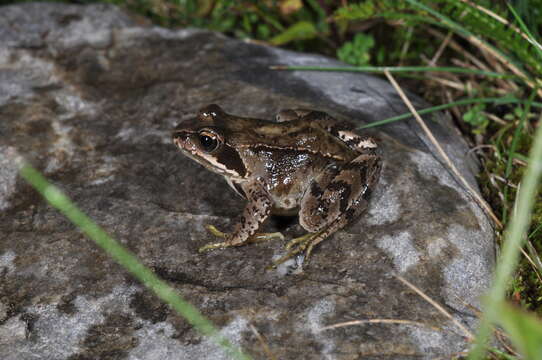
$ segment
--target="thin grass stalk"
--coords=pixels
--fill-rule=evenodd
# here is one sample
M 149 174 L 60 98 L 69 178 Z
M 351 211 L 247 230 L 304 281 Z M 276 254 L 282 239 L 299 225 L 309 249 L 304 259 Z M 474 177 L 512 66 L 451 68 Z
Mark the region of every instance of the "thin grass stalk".
M 512 142 L 509 148 L 506 167 L 505 170 L 505 179 L 508 181 L 512 171 L 513 161 L 513 154 L 515 153 L 519 140 L 519 138 L 527 121 L 528 115 L 531 108 L 531 104 L 533 100 L 536 95 L 536 91 L 533 91 L 525 107 L 523 112 L 519 123 L 514 132 Z M 507 207 L 508 195 L 509 187 L 505 187 L 504 191 L 503 211 L 502 218 L 505 223 L 508 215 L 507 211 Z
M 468 105 L 480 103 L 511 104 L 509 103 L 523 104 L 528 101 L 507 96 L 506 97 L 484 98 L 469 98 L 456 101 L 445 104 L 430 107 L 416 111 L 421 115 L 424 115 L 433 112 L 463 105 Z M 397 121 L 413 117 L 412 113 L 408 112 L 403 114 L 381 120 L 376 121 L 357 127 L 357 129 L 364 129 L 383 125 Z M 530 107 L 535 107 L 542 108 L 542 102 L 532 102 Z
M 55 186 L 49 183 L 38 171 L 28 164 L 24 164 L 20 170 L 21 176 L 35 188 L 52 206 L 56 208 L 99 246 L 110 256 L 140 281 L 200 332 L 218 345 L 233 358 L 239 360 L 250 360 L 249 356 L 233 345 L 223 336 L 219 332 L 210 321 L 203 316 L 194 306 L 183 299 L 175 290 L 153 273 L 150 269 L 146 267 L 130 252 L 119 243 L 108 235 L 105 231 L 81 211 L 76 206 L 70 199 Z
M 425 123 L 404 92 L 390 73 L 386 70 L 385 75 L 396 90 L 405 104 L 414 116 L 416 120 L 428 138 L 433 144 L 440 155 L 456 178 L 462 184 L 469 194 L 492 220 L 499 229 L 503 227 L 501 222 L 494 213 L 489 205 L 462 175 L 446 153 L 429 128 Z
M 522 33 L 522 37 L 532 44 L 535 48 L 539 56 L 542 58 L 542 45 L 538 42 L 536 40 L 526 25 L 513 6 L 509 3 L 507 3 L 507 5 L 510 10 L 520 25 L 520 26 L 524 33 Z
M 292 70 L 315 71 L 346 72 L 358 72 L 381 73 L 388 71 L 393 73 L 416 72 L 435 72 L 458 73 L 498 78 L 519 78 L 515 75 L 502 73 L 492 71 L 446 66 L 441 67 L 431 66 L 380 66 L 360 66 L 354 67 L 350 66 L 336 67 L 306 66 L 290 66 L 276 65 L 269 68 L 272 70 Z
M 517 210 L 513 214 L 505 232 L 505 239 L 500 258 L 497 264 L 493 286 L 491 288 L 486 299 L 486 308 L 481 320 L 475 345 L 469 356 L 469 360 L 479 360 L 484 356 L 485 350 L 485 346 L 491 334 L 491 323 L 495 321 L 499 315 L 498 310 L 499 306 L 504 300 L 508 282 L 511 278 L 519 260 L 519 249 L 522 245 L 531 220 L 532 211 L 536 198 L 537 188 L 542 172 L 542 124 L 539 125 L 536 131 L 526 171 L 523 177 L 521 187 L 518 193 Z

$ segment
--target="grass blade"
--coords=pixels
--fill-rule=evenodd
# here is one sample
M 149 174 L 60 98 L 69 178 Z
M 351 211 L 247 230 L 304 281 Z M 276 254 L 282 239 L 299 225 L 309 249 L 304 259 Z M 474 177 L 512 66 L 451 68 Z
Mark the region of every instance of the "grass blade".
M 514 16 L 516 20 L 519 23 L 522 30 L 526 35 L 527 39 L 535 48 L 539 56 L 542 58 L 542 45 L 538 42 L 536 40 L 524 22 L 518 14 L 517 12 L 511 3 L 507 2 L 506 4 Z
M 317 34 L 317 30 L 313 24 L 307 21 L 299 21 L 286 29 L 281 33 L 269 40 L 271 44 L 276 45 L 276 46 L 285 44 L 295 40 L 304 40 L 314 38 Z
M 542 352 L 542 322 L 531 314 L 519 310 L 505 303 L 501 303 L 498 308 L 499 312 L 499 321 L 509 335 L 514 344 L 525 359 L 540 359 Z
M 517 198 L 517 210 L 513 214 L 505 232 L 505 239 L 500 258 L 497 266 L 493 285 L 489 292 L 486 302 L 486 308 L 480 323 L 476 344 L 469 356 L 469 360 L 476 360 L 481 359 L 485 351 L 484 347 L 491 333 L 491 322 L 494 322 L 501 316 L 500 307 L 504 300 L 508 281 L 511 277 L 517 265 L 519 257 L 519 250 L 523 242 L 530 223 L 533 206 L 536 199 L 535 195 L 537 191 L 537 187 L 542 173 L 542 126 L 538 126 L 536 131 L 527 166 Z
M 518 145 L 519 139 L 524 127 L 524 125 L 527 121 L 527 118 L 531 108 L 532 101 L 536 95 L 536 91 L 533 91 L 525 107 L 522 112 L 520 121 L 514 132 L 511 144 L 509 148 L 507 162 L 505 170 L 505 179 L 509 179 L 512 171 L 513 159 L 513 155 L 516 151 Z M 505 223 L 508 215 L 507 210 L 508 195 L 509 187 L 505 187 L 503 195 L 504 197 L 503 204 L 506 206 L 503 206 L 503 213 L 502 218 Z
M 512 103 L 519 104 L 524 104 L 528 101 L 506 96 L 508 97 L 486 98 L 471 98 L 463 99 L 445 104 L 434 106 L 419 110 L 416 111 L 421 115 L 462 105 L 468 105 L 480 103 L 508 104 Z M 357 127 L 357 129 L 364 129 L 383 125 L 405 119 L 411 118 L 412 114 L 410 112 L 381 120 L 376 121 Z M 537 107 L 542 108 L 542 102 L 531 102 L 531 107 Z
M 388 71 L 393 73 L 414 72 L 436 72 L 459 73 L 498 78 L 519 78 L 515 75 L 467 68 L 457 67 L 446 67 L 424 66 L 394 66 L 386 67 L 372 66 L 346 67 L 329 67 L 307 66 L 282 66 L 278 65 L 269 67 L 273 70 L 293 70 L 316 71 L 343 72 L 358 72 L 381 73 Z
M 135 256 L 110 236 L 72 203 L 68 197 L 55 186 L 50 183 L 36 169 L 25 163 L 20 170 L 21 176 L 35 188 L 52 206 L 56 208 L 115 260 L 150 289 L 161 299 L 170 306 L 200 332 L 222 347 L 232 358 L 240 360 L 250 360 L 250 358 L 221 335 L 211 322 L 201 315 L 197 308 L 187 302 L 171 287 L 157 276 L 149 269 L 139 262 Z
M 500 60 L 505 64 L 508 64 L 510 69 L 523 79 L 528 78 L 524 70 L 514 59 L 507 55 L 465 28 L 465 27 L 446 16 L 433 9 L 430 7 L 415 0 L 406 0 L 408 3 L 417 8 L 427 12 L 432 15 L 440 21 L 441 26 L 453 31 L 470 41 L 481 46 L 490 51 Z

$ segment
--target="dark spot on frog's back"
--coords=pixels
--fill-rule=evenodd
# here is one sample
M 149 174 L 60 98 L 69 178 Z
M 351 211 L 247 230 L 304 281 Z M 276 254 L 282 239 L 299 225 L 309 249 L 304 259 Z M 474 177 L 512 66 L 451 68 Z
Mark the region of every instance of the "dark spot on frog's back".
M 328 188 L 328 190 L 336 192 L 340 194 L 340 210 L 341 212 L 345 212 L 348 208 L 351 191 L 351 185 L 343 181 L 334 181 L 329 184 L 327 188 Z
M 311 191 L 311 195 L 315 197 L 319 197 L 323 195 L 324 191 L 321 188 L 317 182 L 312 182 L 310 190 Z
M 243 162 L 238 153 L 235 149 L 228 145 L 224 145 L 220 152 L 217 154 L 216 158 L 218 162 L 224 165 L 227 169 L 235 171 L 239 176 L 243 177 L 246 173 L 246 169 Z

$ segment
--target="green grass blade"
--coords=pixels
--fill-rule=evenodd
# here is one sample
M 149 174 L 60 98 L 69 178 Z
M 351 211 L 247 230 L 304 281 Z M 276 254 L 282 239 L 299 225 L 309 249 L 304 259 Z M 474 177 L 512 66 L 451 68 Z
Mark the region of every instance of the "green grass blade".
M 317 33 L 317 29 L 311 22 L 305 21 L 299 21 L 286 29 L 281 33 L 269 40 L 270 43 L 277 46 L 285 44 L 295 40 L 303 40 L 310 39 L 316 37 Z
M 408 66 L 386 67 L 370 66 L 348 67 L 329 67 L 307 66 L 274 66 L 270 69 L 277 70 L 291 70 L 314 71 L 346 72 L 357 72 L 382 73 L 386 70 L 393 73 L 414 72 L 438 72 L 459 73 L 498 78 L 520 78 L 515 75 L 474 69 L 455 67 L 445 67 L 423 66 Z
M 527 35 L 528 39 L 528 40 L 535 48 L 539 56 L 542 58 L 542 45 L 538 42 L 536 40 L 530 31 L 511 3 L 507 2 L 506 4 L 520 25 L 520 27 L 525 34 Z
M 507 162 L 505 170 L 505 179 L 509 179 L 512 170 L 513 160 L 513 155 L 516 151 L 517 146 L 519 141 L 520 135 L 523 131 L 524 125 L 527 121 L 527 118 L 531 108 L 532 101 L 536 95 L 536 91 L 533 91 L 523 111 L 519 124 L 515 129 L 511 145 L 510 145 L 507 158 Z M 508 214 L 507 213 L 507 207 L 509 187 L 505 186 L 503 193 L 503 204 L 504 204 L 503 208 L 502 221 L 506 223 Z
M 529 234 L 528 239 L 530 239 L 535 235 L 539 232 L 538 231 L 542 230 L 542 223 L 540 223 L 535 229 L 534 231 Z
M 491 323 L 494 322 L 502 315 L 499 310 L 505 298 L 505 293 L 508 281 L 511 277 L 519 259 L 519 252 L 530 223 L 532 210 L 536 199 L 535 195 L 537 191 L 537 187 L 542 173 L 542 126 L 539 126 L 536 131 L 533 144 L 530 153 L 528 165 L 522 180 L 521 186 L 518 192 L 517 199 L 517 210 L 513 214 L 505 232 L 505 239 L 501 255 L 496 268 L 494 282 L 487 297 L 485 310 L 481 320 L 475 345 L 469 356 L 469 360 L 477 360 L 482 359 L 485 351 L 484 346 L 489 338 L 491 333 Z
M 450 108 L 455 106 L 468 105 L 480 103 L 511 104 L 509 103 L 522 104 L 527 103 L 527 101 L 507 96 L 506 97 L 488 98 L 473 98 L 463 99 L 453 102 L 436 106 L 429 107 L 424 109 L 418 110 L 418 114 L 422 115 L 433 112 Z M 377 121 L 357 127 L 357 129 L 364 129 L 383 125 L 412 117 L 412 113 L 408 112 L 400 115 Z M 542 108 L 542 102 L 531 102 L 531 106 Z
M 499 322 L 504 328 L 514 344 L 519 351 L 524 357 L 524 359 L 533 360 L 538 360 L 542 354 L 542 322 L 531 314 L 524 312 L 505 303 L 501 303 L 498 307 L 499 315 Z
M 463 26 L 428 6 L 419 2 L 415 0 L 405 0 L 410 4 L 417 8 L 427 12 L 432 15 L 441 21 L 439 25 L 453 31 L 466 38 L 475 38 L 485 46 L 493 51 L 498 54 L 509 63 L 513 64 L 527 79 L 528 77 L 522 65 L 518 63 L 515 59 L 506 54 L 495 47 L 475 34 L 468 30 Z
M 197 308 L 187 302 L 171 287 L 159 278 L 149 269 L 139 262 L 135 256 L 110 236 L 72 203 L 68 197 L 55 186 L 51 184 L 35 169 L 29 165 L 25 164 L 20 169 L 21 176 L 35 188 L 52 206 L 56 208 L 79 228 L 98 245 L 107 252 L 110 256 L 138 279 L 161 299 L 187 320 L 196 329 L 219 345 L 231 356 L 235 359 L 244 360 L 250 360 L 250 358 L 221 335 L 211 322 L 201 315 Z

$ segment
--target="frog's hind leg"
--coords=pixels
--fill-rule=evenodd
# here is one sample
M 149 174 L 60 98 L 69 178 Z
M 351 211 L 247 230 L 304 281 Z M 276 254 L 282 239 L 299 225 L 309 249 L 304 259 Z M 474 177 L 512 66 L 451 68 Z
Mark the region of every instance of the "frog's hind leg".
M 288 254 L 274 263 L 278 264 L 305 250 L 307 260 L 315 246 L 359 216 L 368 207 L 368 201 L 371 191 L 379 177 L 381 166 L 378 156 L 371 154 L 362 154 L 340 168 L 330 167 L 315 179 L 301 201 L 300 224 L 310 233 L 292 240 L 287 244 Z
M 288 253 L 273 263 L 275 266 L 280 264 L 300 253 L 305 252 L 305 263 L 308 263 L 310 256 L 315 245 L 316 245 L 324 240 L 336 231 L 347 225 L 351 218 L 355 218 L 357 216 L 346 212 L 345 216 L 341 216 L 323 230 L 313 233 L 308 233 L 297 238 L 292 239 L 286 246 Z

